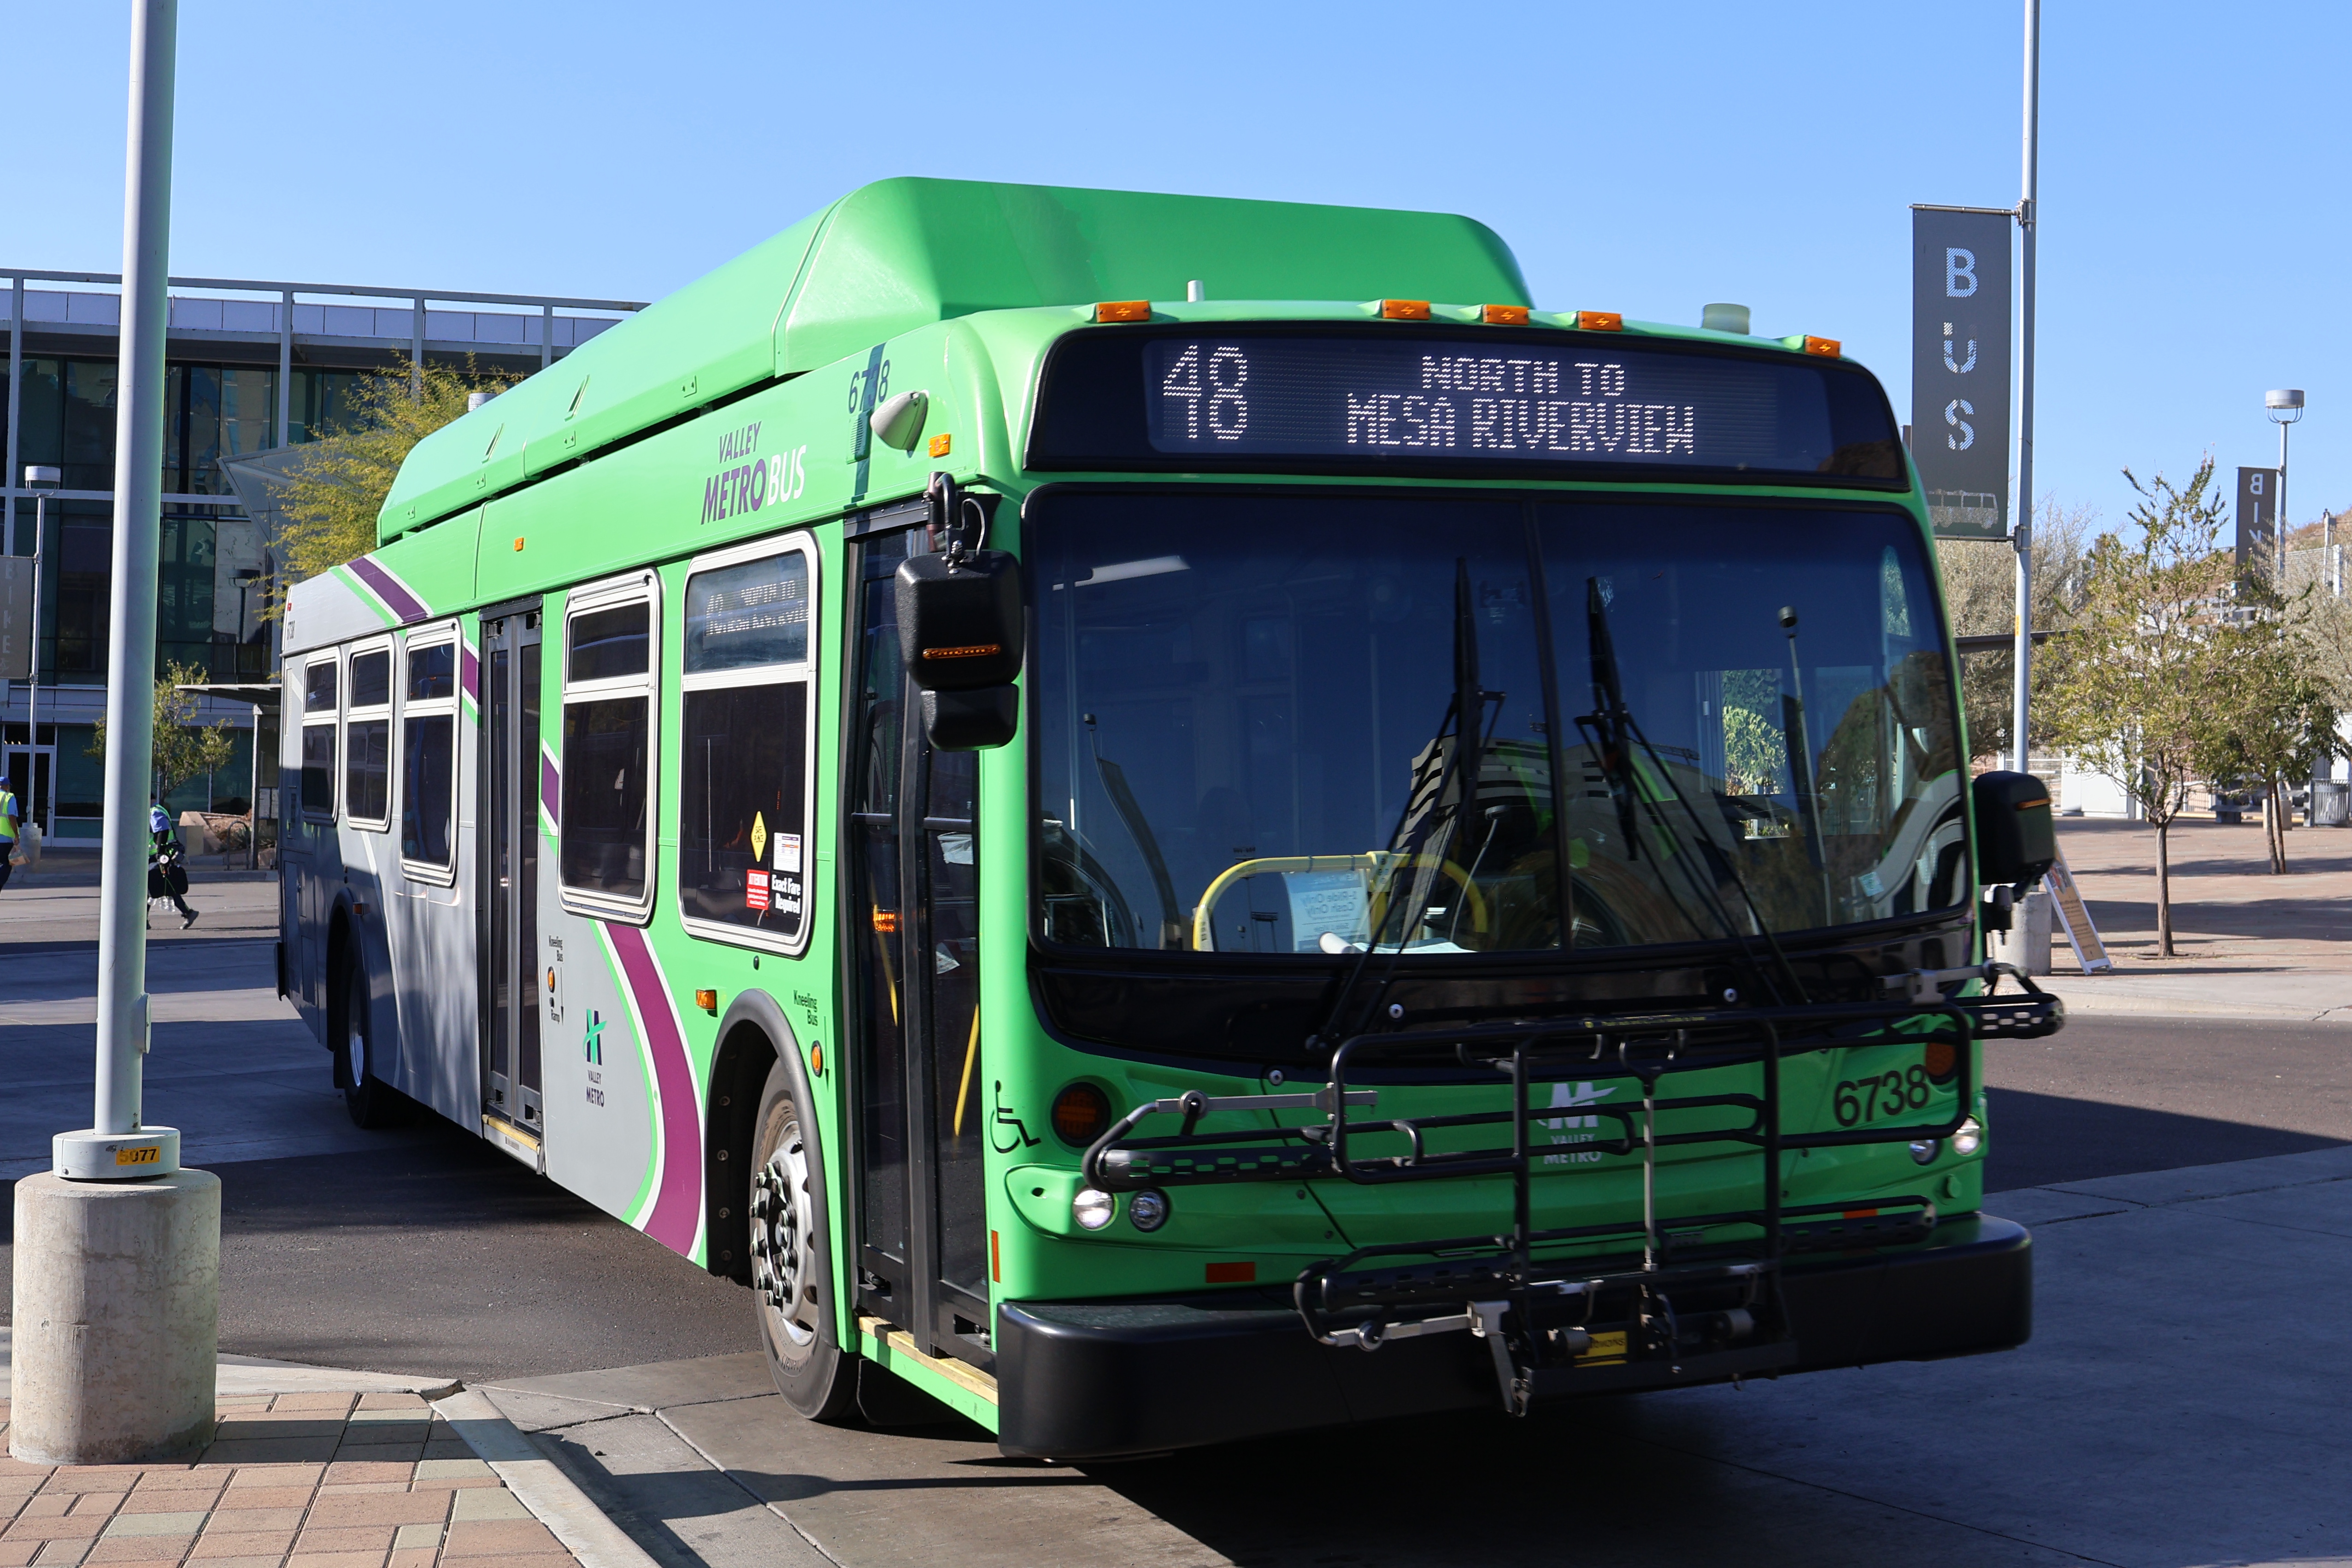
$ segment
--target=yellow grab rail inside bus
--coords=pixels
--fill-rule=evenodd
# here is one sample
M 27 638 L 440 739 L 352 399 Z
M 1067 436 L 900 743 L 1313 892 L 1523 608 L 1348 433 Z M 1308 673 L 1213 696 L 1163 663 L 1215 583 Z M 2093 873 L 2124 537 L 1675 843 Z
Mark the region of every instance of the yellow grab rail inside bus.
M 1239 862 L 1216 876 L 1206 888 L 1194 912 L 1192 937 L 1192 951 L 1214 951 L 1211 921 L 1214 902 L 1235 881 L 1255 874 L 1369 870 L 1384 881 L 1405 857 L 1388 852 L 1369 852 L 1361 854 L 1261 857 Z M 1433 865 L 1462 889 L 1468 905 L 1474 931 L 1485 932 L 1488 916 L 1485 898 L 1465 870 L 1453 861 L 1423 855 L 1412 859 L 1414 868 Z M 1374 903 L 1369 910 L 1368 932 L 1378 932 L 1385 917 L 1385 899 Z

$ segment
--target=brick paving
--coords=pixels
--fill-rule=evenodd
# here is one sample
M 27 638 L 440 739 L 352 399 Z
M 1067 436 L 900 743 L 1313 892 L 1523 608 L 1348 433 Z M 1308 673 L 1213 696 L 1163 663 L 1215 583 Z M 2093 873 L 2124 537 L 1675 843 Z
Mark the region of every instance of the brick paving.
M 194 1464 L 43 1467 L 0 1457 L 0 1568 L 82 1564 L 191 1564 L 194 1568 L 480 1568 L 512 1563 L 530 1568 L 572 1568 L 574 1559 L 421 1397 L 411 1394 L 310 1393 L 222 1398 L 215 1440 Z

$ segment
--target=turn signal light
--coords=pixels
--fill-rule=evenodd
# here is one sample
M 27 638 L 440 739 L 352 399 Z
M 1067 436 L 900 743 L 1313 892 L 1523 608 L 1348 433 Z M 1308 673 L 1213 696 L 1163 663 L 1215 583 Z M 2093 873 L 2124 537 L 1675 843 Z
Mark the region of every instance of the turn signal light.
M 1481 319 L 1486 324 L 1522 326 L 1528 324 L 1530 313 L 1528 307 L 1495 304 L 1486 304 L 1481 307 Z
M 1958 1064 L 1958 1050 L 1955 1044 L 1948 1040 L 1930 1040 L 1924 1048 L 1924 1065 L 1926 1072 L 1931 1080 L 1940 1082 L 1950 1079 Z
M 1381 302 L 1381 317 L 1387 319 L 1427 321 L 1432 318 L 1430 302 L 1423 300 L 1384 298 Z
M 699 988 L 695 991 L 695 1005 L 705 1012 L 715 1016 L 718 1009 L 718 991 L 714 988 Z
M 1099 323 L 1147 321 L 1152 313 L 1150 302 L 1143 300 L 1097 302 L 1094 308 L 1094 319 Z
M 1083 1148 L 1091 1145 L 1111 1124 L 1111 1108 L 1108 1096 L 1095 1084 L 1078 1081 L 1065 1087 L 1056 1097 L 1051 1108 L 1051 1120 L 1055 1134 L 1070 1146 Z
M 1840 357 L 1842 349 L 1840 340 L 1808 335 L 1803 340 L 1803 350 L 1806 353 L 1824 357 Z
M 1577 313 L 1576 323 L 1579 329 L 1588 330 L 1622 331 L 1624 322 L 1621 312 L 1580 310 Z

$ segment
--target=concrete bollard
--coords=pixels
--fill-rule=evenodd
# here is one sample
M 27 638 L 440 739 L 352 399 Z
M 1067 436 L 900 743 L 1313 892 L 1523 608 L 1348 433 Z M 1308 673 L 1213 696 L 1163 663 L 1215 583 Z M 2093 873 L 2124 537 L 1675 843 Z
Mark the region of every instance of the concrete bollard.
M 2011 964 L 2031 976 L 2047 976 L 2053 972 L 2053 901 L 2046 890 L 2037 887 L 2013 907 L 2010 932 L 1990 934 L 1990 956 Z
M 36 1464 L 150 1463 L 193 1458 L 211 1442 L 215 1413 L 221 1183 L 208 1171 L 184 1169 L 149 1181 L 78 1182 L 43 1172 L 16 1182 L 10 1454 Z

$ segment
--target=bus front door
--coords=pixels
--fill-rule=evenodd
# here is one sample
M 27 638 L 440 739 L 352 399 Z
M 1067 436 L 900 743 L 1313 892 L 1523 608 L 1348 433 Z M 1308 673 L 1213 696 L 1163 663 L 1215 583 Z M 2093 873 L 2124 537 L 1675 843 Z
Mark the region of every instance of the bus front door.
M 482 1103 L 485 1113 L 538 1138 L 541 1133 L 539 948 L 538 929 L 541 612 L 534 601 L 483 615 L 480 673 L 480 852 L 481 896 Z
M 995 1103 L 978 1020 L 976 756 L 932 750 L 921 732 L 919 697 L 899 662 L 893 573 L 908 553 L 927 548 L 922 528 L 866 536 L 854 547 L 856 680 L 850 687 L 850 754 L 844 860 L 853 951 L 856 1220 L 859 1309 L 909 1332 L 923 1351 L 992 1368 L 987 1304 L 989 1258 L 982 1160 Z

